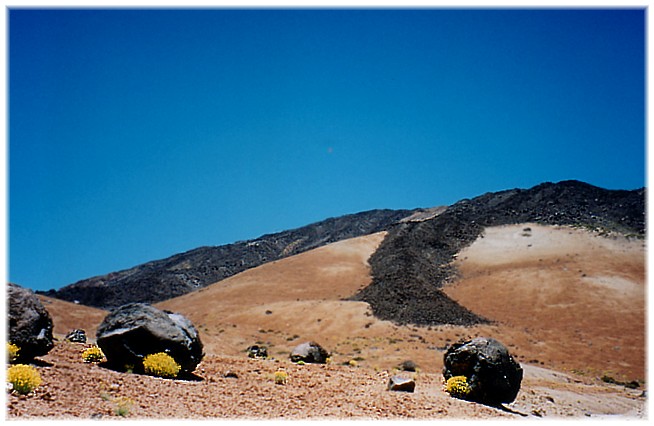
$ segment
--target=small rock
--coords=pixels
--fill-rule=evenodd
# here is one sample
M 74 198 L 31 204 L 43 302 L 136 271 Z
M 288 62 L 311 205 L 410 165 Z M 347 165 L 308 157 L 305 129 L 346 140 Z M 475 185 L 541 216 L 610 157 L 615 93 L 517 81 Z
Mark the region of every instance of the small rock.
M 248 357 L 251 358 L 266 358 L 268 357 L 267 348 L 263 346 L 253 345 L 247 348 Z
M 388 388 L 389 390 L 394 391 L 410 392 L 414 392 L 415 388 L 415 380 L 398 376 L 392 376 L 389 381 Z
M 225 372 L 223 376 L 225 378 L 231 378 L 238 379 L 238 375 L 234 372 L 230 370 L 229 370 Z
M 312 363 L 325 364 L 330 354 L 316 342 L 305 342 L 295 347 L 291 353 L 290 356 L 291 361 L 296 363 L 300 361 L 307 363 Z
M 415 372 L 417 368 L 417 366 L 414 361 L 409 360 L 405 360 L 399 367 L 402 371 Z
M 66 335 L 65 340 L 76 343 L 86 343 L 87 341 L 87 337 L 84 329 L 74 329 Z

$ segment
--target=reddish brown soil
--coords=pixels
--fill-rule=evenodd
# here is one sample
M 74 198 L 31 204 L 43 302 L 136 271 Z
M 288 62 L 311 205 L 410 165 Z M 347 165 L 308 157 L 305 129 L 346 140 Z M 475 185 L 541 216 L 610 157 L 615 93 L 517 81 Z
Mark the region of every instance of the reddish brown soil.
M 488 229 L 484 237 L 458 256 L 462 279 L 447 286 L 445 292 L 473 311 L 496 321 L 493 325 L 468 328 L 450 326 L 428 327 L 398 326 L 372 317 L 366 303 L 342 301 L 370 282 L 367 259 L 384 237 L 380 234 L 344 241 L 256 268 L 196 292 L 156 305 L 184 314 L 192 320 L 200 332 L 207 355 L 196 371 L 201 381 L 168 380 L 118 372 L 80 362 L 84 345 L 59 342 L 38 367 L 45 383 L 27 398 L 8 394 L 8 417 L 114 417 L 121 402 L 131 402 L 126 414 L 132 418 L 467 418 L 507 418 L 570 416 L 579 418 L 602 416 L 645 417 L 644 384 L 634 390 L 600 381 L 602 374 L 622 381 L 645 380 L 645 345 L 644 250 L 643 241 L 614 240 L 571 229 L 528 225 Z M 441 388 L 442 356 L 447 345 L 461 339 L 480 335 L 494 337 L 506 344 L 523 366 L 525 375 L 519 397 L 506 411 L 450 398 Z M 95 330 L 105 312 L 45 299 L 56 324 L 55 332 L 62 335 L 74 327 Z M 287 357 L 294 346 L 306 340 L 316 340 L 332 353 L 332 364 L 296 366 Z M 386 390 L 387 381 L 397 365 L 408 358 L 419 364 L 416 393 L 397 393 Z M 266 345 L 273 360 L 248 360 L 244 349 L 255 343 Z M 273 375 L 280 367 L 290 374 L 287 385 L 274 385 Z M 237 379 L 223 377 L 228 370 L 237 373 Z M 357 367 L 342 365 L 354 359 Z

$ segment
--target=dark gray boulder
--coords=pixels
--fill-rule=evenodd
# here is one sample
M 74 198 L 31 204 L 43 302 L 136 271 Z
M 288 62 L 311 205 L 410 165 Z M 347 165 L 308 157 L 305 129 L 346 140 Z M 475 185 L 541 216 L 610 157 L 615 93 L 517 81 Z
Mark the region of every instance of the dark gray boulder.
M 392 391 L 410 392 L 414 392 L 415 388 L 415 380 L 408 378 L 397 376 L 392 376 L 389 380 L 388 389 Z
M 454 376 L 466 376 L 470 391 L 466 399 L 490 405 L 496 405 L 513 402 L 519 391 L 523 375 L 523 371 L 519 363 L 515 361 L 503 344 L 492 338 L 479 337 L 472 340 L 453 344 L 445 353 L 443 374 L 446 380 Z
M 150 354 L 164 352 L 172 356 L 180 366 L 182 374 L 193 372 L 204 356 L 203 346 L 197 331 L 191 322 L 180 314 L 160 310 L 147 304 L 139 303 L 131 303 L 120 307 L 107 315 L 97 330 L 97 343 L 104 353 L 110 367 L 120 370 L 132 368 L 134 372 L 141 372 L 143 358 Z
M 85 330 L 81 329 L 74 329 L 66 335 L 65 340 L 75 343 L 85 343 L 87 342 L 87 338 Z
M 8 310 L 8 340 L 19 347 L 19 360 L 30 360 L 35 357 L 47 354 L 54 346 L 53 337 L 53 320 L 39 299 L 31 290 L 9 283 L 7 288 Z
M 316 342 L 311 341 L 303 343 L 295 347 L 291 353 L 290 358 L 292 362 L 299 362 L 324 364 L 330 356 L 328 352 Z

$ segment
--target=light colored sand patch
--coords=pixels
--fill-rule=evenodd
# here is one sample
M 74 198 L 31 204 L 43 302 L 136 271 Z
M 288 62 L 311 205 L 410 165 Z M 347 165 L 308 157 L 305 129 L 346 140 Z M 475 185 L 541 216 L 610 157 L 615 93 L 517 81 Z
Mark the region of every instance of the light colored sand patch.
M 582 278 L 584 282 L 601 288 L 608 289 L 616 293 L 618 293 L 617 296 L 632 297 L 640 297 L 644 298 L 644 286 L 631 280 L 618 276 L 587 276 Z
M 544 256 L 558 256 L 563 257 L 592 249 L 607 250 L 618 253 L 643 254 L 644 241 L 620 237 L 615 239 L 599 237 L 587 231 L 569 227 L 549 226 L 528 223 L 526 224 L 500 226 L 486 228 L 483 233 L 473 244 L 460 252 L 458 258 L 489 266 L 538 259 Z

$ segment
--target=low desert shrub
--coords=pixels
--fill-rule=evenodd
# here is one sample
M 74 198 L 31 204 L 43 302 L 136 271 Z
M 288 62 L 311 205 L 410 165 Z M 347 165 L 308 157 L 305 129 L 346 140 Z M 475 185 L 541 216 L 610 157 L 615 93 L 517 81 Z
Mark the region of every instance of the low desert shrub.
M 159 353 L 151 354 L 146 356 L 143 361 L 144 372 L 149 375 L 166 378 L 176 378 L 181 368 L 179 364 L 169 355 L 163 352 Z
M 276 371 L 274 375 L 274 380 L 275 384 L 285 385 L 288 379 L 288 373 L 280 370 L 281 371 Z
M 133 404 L 132 400 L 126 397 L 119 397 L 114 399 L 115 407 L 115 415 L 122 417 L 127 417 L 129 414 Z
M 97 346 L 93 346 L 84 350 L 82 354 L 82 358 L 84 362 L 89 363 L 97 363 L 101 362 L 104 358 L 104 354 L 101 349 Z
M 446 392 L 447 392 L 453 397 L 463 399 L 467 397 L 470 392 L 470 388 L 467 382 L 467 378 L 464 376 L 453 376 L 447 380 L 445 387 Z
M 10 367 L 7 371 L 7 382 L 11 383 L 13 390 L 20 394 L 28 394 L 38 387 L 42 382 L 40 375 L 34 367 L 22 364 L 18 364 Z
M 20 348 L 16 345 L 12 343 L 7 342 L 7 362 L 9 363 L 13 363 L 18 359 Z

